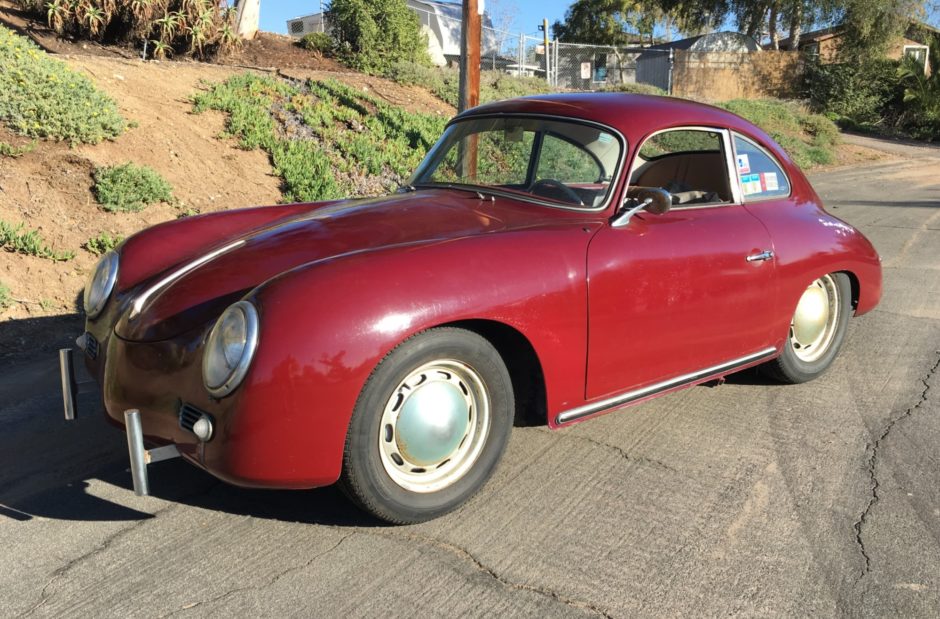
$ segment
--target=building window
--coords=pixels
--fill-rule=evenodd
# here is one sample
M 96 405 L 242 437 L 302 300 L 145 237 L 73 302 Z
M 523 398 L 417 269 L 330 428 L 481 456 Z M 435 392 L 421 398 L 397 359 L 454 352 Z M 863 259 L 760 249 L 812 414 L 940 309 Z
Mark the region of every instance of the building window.
M 929 52 L 929 47 L 925 45 L 905 45 L 903 49 L 903 57 L 913 59 L 917 64 L 922 65 L 926 74 L 927 68 L 927 60 Z

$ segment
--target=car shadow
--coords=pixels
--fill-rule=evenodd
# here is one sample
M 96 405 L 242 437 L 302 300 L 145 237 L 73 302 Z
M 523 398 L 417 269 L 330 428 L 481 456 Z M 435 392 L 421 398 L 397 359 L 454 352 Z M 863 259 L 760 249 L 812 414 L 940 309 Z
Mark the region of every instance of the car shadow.
M 161 506 L 133 496 L 125 435 L 106 421 L 95 389 L 78 395 L 79 419 L 70 422 L 64 420 L 56 348 L 71 345 L 84 326 L 78 314 L 65 316 L 0 322 L 0 341 L 5 346 L 0 356 L 0 475 L 0 516 L 16 521 L 28 521 L 35 517 L 77 521 L 131 521 L 152 518 Z M 150 465 L 150 495 L 163 501 L 254 518 L 346 527 L 373 527 L 385 525 L 356 508 L 336 487 L 300 491 L 249 489 L 227 485 L 195 466 L 178 459 Z M 728 376 L 727 383 L 747 385 L 776 384 L 752 369 Z M 88 380 L 82 364 L 76 364 L 79 381 Z
M 79 521 L 128 521 L 152 518 L 161 506 L 133 496 L 125 435 L 107 422 L 96 389 L 80 363 L 75 366 L 78 381 L 92 387 L 81 391 L 77 400 L 79 416 L 74 422 L 64 420 L 57 349 L 74 346 L 74 338 L 83 332 L 83 319 L 78 313 L 61 316 L 0 321 L 0 504 L 0 516 L 16 521 L 28 521 L 35 517 Z M 150 465 L 150 488 L 153 498 L 196 507 L 259 518 L 340 526 L 380 526 L 384 524 L 357 509 L 336 487 L 292 491 L 248 489 L 228 485 L 190 464 L 178 459 Z M 127 501 L 113 499 L 116 487 L 127 492 Z

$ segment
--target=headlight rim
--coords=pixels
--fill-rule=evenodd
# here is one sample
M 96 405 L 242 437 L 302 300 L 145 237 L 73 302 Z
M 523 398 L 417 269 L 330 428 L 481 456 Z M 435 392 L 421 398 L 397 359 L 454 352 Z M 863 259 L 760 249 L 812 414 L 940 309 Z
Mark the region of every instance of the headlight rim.
M 202 363 L 202 375 L 204 387 L 213 398 L 222 399 L 231 393 L 241 384 L 248 372 L 258 346 L 260 321 L 257 310 L 254 304 L 246 300 L 241 300 L 227 307 L 215 322 L 206 339 Z M 230 311 L 241 311 L 245 320 L 245 343 L 238 362 L 223 382 L 217 386 L 210 386 L 207 380 L 208 366 L 212 354 L 225 354 L 220 351 L 216 353 L 209 345 L 213 335 L 226 316 Z
M 83 308 L 88 319 L 96 319 L 103 311 L 114 290 L 116 284 L 119 268 L 119 257 L 117 253 L 113 251 L 109 251 L 98 261 L 92 274 L 90 282 L 86 286 L 83 297 Z M 108 275 L 103 288 L 103 292 L 97 305 L 89 308 L 89 303 L 91 299 L 92 287 L 102 265 L 106 265 L 109 270 Z

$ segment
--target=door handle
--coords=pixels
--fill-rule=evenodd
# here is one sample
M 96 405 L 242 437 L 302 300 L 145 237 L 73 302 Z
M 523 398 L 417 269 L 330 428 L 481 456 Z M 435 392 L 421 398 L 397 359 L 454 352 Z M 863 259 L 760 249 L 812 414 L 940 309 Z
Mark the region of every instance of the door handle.
M 747 256 L 746 261 L 751 262 L 764 261 L 772 259 L 774 256 L 774 252 L 770 250 L 766 250 L 759 253 Z

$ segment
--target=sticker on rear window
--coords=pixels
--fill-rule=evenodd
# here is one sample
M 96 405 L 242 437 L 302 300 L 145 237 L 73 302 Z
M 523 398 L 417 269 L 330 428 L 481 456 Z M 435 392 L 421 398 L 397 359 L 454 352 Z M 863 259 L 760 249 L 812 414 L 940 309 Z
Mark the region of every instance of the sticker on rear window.
M 777 191 L 779 187 L 777 176 L 777 174 L 773 172 L 769 172 L 761 175 L 762 177 L 762 185 L 765 191 Z
M 749 158 L 747 154 L 739 154 L 737 157 L 737 162 L 738 170 L 739 174 L 749 174 L 750 172 Z

